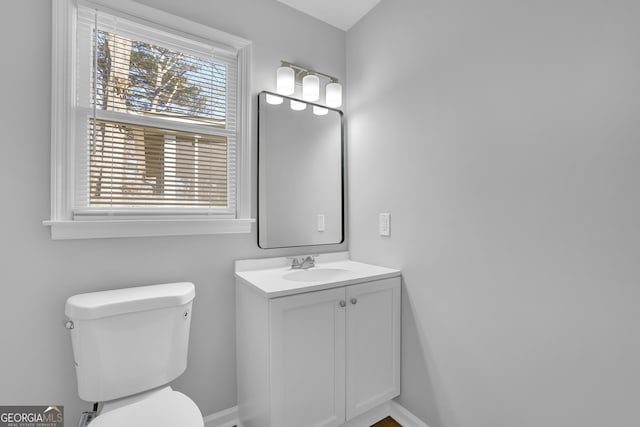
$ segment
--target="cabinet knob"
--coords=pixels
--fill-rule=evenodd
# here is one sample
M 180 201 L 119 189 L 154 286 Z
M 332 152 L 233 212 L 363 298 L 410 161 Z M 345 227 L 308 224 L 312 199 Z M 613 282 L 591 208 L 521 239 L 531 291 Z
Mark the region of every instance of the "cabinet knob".
M 355 305 L 357 302 L 357 298 L 351 298 L 350 303 L 351 301 L 351 304 Z
M 339 305 L 341 307 L 345 307 L 346 305 L 346 301 L 344 300 L 340 300 Z

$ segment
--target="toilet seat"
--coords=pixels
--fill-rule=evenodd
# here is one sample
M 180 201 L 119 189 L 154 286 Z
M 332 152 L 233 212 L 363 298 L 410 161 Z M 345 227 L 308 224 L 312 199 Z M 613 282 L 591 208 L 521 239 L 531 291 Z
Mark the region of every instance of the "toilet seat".
M 169 386 L 148 395 L 135 399 L 130 403 L 118 404 L 112 409 L 108 409 L 108 403 L 99 416 L 90 422 L 90 427 L 205 427 L 202 414 L 194 402 L 184 394 L 173 390 Z

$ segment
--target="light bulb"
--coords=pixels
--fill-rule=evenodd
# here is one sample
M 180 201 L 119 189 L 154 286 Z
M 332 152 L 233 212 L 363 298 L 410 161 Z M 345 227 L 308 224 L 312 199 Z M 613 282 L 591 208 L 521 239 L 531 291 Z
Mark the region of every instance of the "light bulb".
M 283 103 L 283 98 L 275 95 L 267 94 L 266 95 L 266 102 L 272 105 L 278 105 Z
M 332 82 L 332 83 L 327 84 L 326 89 L 326 104 L 328 107 L 335 108 L 342 106 L 342 88 L 341 84 Z
M 291 100 L 290 103 L 290 108 L 293 110 L 297 111 L 301 111 L 306 109 L 307 105 L 306 103 L 294 100 Z
M 284 66 L 277 68 L 277 93 L 284 95 L 292 95 L 295 91 L 295 75 L 294 71 L 291 67 Z
M 327 115 L 329 110 L 326 108 L 317 106 L 313 106 L 313 112 L 315 115 L 322 116 Z
M 314 75 L 306 75 L 302 80 L 302 89 L 303 99 L 307 101 L 315 101 L 319 100 L 319 80 L 318 76 Z

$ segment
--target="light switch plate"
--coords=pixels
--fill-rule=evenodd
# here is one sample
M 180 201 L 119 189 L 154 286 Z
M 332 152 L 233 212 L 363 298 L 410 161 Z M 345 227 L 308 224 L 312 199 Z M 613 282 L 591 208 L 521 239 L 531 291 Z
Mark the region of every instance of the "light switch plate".
M 382 236 L 390 236 L 390 213 L 380 213 L 379 216 L 379 234 Z
M 325 230 L 325 215 L 323 214 L 318 214 L 317 217 L 317 231 L 320 232 L 324 232 Z

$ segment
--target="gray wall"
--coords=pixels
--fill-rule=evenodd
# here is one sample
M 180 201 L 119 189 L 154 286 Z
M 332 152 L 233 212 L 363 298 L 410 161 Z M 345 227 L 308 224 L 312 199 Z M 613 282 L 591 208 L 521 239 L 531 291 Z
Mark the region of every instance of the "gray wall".
M 2 54 L 0 80 L 3 84 L 0 112 L 2 139 L 0 146 L 0 193 L 3 199 L 0 214 L 0 404 L 64 404 L 68 426 L 77 425 L 78 414 L 91 406 L 78 399 L 69 336 L 63 327 L 65 299 L 73 294 L 120 287 L 176 281 L 194 281 L 197 290 L 192 327 L 189 367 L 174 386 L 192 397 L 205 415 L 234 406 L 236 402 L 233 260 L 237 259 L 300 252 L 258 250 L 255 234 L 206 236 L 62 241 L 50 241 L 49 230 L 40 223 L 49 217 L 50 91 L 51 70 L 50 58 L 51 5 L 46 0 L 7 0 L 0 5 L 0 50 Z M 234 34 L 253 41 L 252 91 L 275 90 L 275 70 L 282 58 L 344 78 L 344 33 L 271 0 L 180 0 L 148 0 L 143 3 Z M 326 247 L 322 250 L 344 250 L 346 245 Z
M 350 248 L 354 258 L 404 269 L 403 367 L 401 403 L 433 427 L 564 427 L 637 426 L 640 376 L 640 144 L 640 5 L 637 1 L 555 0 L 525 1 L 493 0 L 416 1 L 384 0 L 347 35 L 348 121 L 350 200 Z M 391 238 L 377 236 L 377 213 L 391 212 Z

